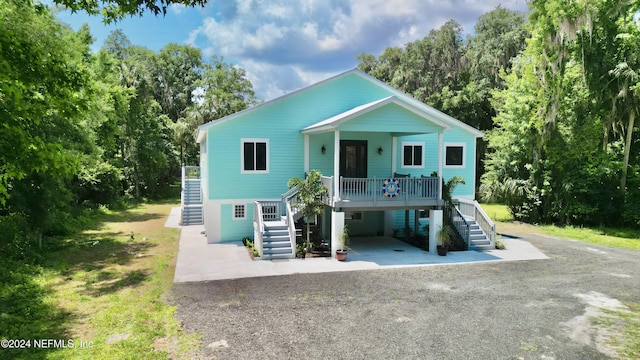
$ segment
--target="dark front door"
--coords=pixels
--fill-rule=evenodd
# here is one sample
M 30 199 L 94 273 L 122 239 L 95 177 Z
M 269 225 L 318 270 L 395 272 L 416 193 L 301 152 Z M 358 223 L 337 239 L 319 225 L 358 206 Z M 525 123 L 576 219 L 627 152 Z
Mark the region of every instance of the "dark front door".
M 367 178 L 367 140 L 341 140 L 340 145 L 340 176 L 348 178 Z
M 347 178 L 367 178 L 367 141 L 357 140 L 342 140 L 340 144 L 340 176 Z M 353 180 L 345 180 L 341 190 L 342 197 L 347 198 L 355 198 L 364 196 L 367 184 L 363 181 Z

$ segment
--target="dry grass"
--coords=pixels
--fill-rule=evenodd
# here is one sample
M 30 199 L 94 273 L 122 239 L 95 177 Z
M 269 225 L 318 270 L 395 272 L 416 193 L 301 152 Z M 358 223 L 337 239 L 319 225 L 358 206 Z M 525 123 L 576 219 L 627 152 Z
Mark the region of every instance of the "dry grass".
M 69 315 L 66 320 L 64 339 L 74 339 L 75 348 L 56 349 L 48 354 L 48 358 L 57 359 L 82 358 L 100 359 L 127 358 L 155 359 L 174 358 L 191 358 L 198 355 L 190 351 L 199 347 L 198 336 L 185 334 L 173 316 L 175 308 L 167 304 L 165 297 L 172 285 L 179 240 L 179 230 L 163 227 L 170 209 L 178 204 L 151 204 L 120 212 L 109 213 L 96 227 L 67 240 L 67 246 L 51 255 L 51 259 L 39 282 L 50 291 L 48 301 Z M 78 348 L 80 340 L 93 343 L 90 348 Z

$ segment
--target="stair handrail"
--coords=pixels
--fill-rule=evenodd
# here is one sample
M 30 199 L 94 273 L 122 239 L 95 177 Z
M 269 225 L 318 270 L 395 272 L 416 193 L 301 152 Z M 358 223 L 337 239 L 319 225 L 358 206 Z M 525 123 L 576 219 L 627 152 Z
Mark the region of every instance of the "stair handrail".
M 259 201 L 255 201 L 254 204 L 254 246 L 258 249 L 260 257 L 263 258 L 263 246 L 264 224 L 262 210 L 262 206 Z
M 489 239 L 491 245 L 495 245 L 495 240 L 496 228 L 495 224 L 476 200 L 459 199 L 460 202 L 470 205 L 474 206 L 474 218 L 480 227 L 485 233 Z
M 290 202 L 287 201 L 285 204 L 286 204 L 287 222 L 292 252 L 293 257 L 295 258 L 296 254 L 296 244 L 297 246 L 296 232 L 295 223 L 293 219 L 293 213 Z
M 289 219 L 286 212 L 287 208 L 287 204 L 290 205 L 292 218 L 295 220 L 295 215 L 299 214 L 299 208 L 295 205 L 297 202 L 297 197 L 299 189 L 299 186 L 294 186 L 285 193 L 282 196 L 283 211 L 285 211 L 285 220 L 288 226 L 289 222 Z
M 450 214 L 450 220 L 453 225 L 462 238 L 465 243 L 470 247 L 470 224 L 455 204 L 452 205 L 452 210 Z M 455 220 L 456 214 L 462 221 L 462 223 Z

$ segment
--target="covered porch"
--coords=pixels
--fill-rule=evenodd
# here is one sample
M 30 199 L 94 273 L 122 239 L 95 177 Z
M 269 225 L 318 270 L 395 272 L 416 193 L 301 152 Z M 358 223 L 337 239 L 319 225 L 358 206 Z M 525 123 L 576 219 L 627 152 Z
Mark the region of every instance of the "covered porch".
M 301 129 L 304 139 L 304 170 L 306 174 L 312 169 L 318 169 L 323 175 L 322 181 L 329 191 L 329 196 L 324 200 L 327 205 L 336 208 L 422 208 L 441 205 L 442 197 L 442 180 L 444 151 L 443 132 L 450 129 L 449 125 L 412 104 L 399 100 L 395 95 L 362 105 Z

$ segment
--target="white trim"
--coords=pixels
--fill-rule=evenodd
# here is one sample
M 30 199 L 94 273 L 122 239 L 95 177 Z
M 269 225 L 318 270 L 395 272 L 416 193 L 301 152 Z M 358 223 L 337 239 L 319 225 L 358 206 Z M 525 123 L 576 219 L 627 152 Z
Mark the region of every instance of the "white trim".
M 340 169 L 340 131 L 336 129 L 334 131 L 334 183 L 333 187 L 334 195 L 334 200 L 335 202 L 339 201 L 340 177 L 339 171 Z
M 198 127 L 198 134 L 196 140 L 198 144 L 206 135 L 208 129 L 212 127 L 234 119 L 260 108 L 266 107 L 286 99 L 304 91 L 351 74 L 357 75 L 389 91 L 402 100 L 407 102 L 424 112 L 441 121 L 448 125 L 452 125 L 467 131 L 477 137 L 483 137 L 484 133 L 424 103 L 381 81 L 357 68 L 354 68 L 321 81 L 299 89 L 292 92 L 276 98 L 216 120 L 209 122 Z
M 396 96 L 391 96 L 355 107 L 344 112 L 308 126 L 301 130 L 302 133 L 311 133 L 310 134 L 330 131 L 337 128 L 342 124 L 352 119 L 389 104 L 393 103 L 442 128 L 446 130 L 450 130 L 451 126 L 419 108 L 414 105 L 404 101 Z
M 444 161 L 443 160 L 444 152 L 443 137 L 443 133 L 439 131 L 438 136 L 438 176 L 442 179 L 444 179 L 443 168 Z M 439 199 L 442 199 L 443 189 L 442 182 L 439 187 Z
M 401 143 L 401 150 L 402 148 L 401 155 L 401 168 L 405 169 L 420 168 L 424 168 L 425 166 L 425 142 L 410 141 L 406 141 Z M 415 146 L 421 146 L 422 148 L 422 158 L 421 156 L 422 164 L 420 165 L 405 165 L 404 162 L 404 154 L 405 146 L 410 146 L 414 148 L 414 150 L 412 150 L 412 155 L 415 148 Z M 413 162 L 413 157 L 412 159 L 412 164 Z
M 444 144 L 444 146 L 443 163 L 445 168 L 462 169 L 466 168 L 466 150 L 467 144 L 463 142 L 448 142 Z M 462 147 L 462 165 L 447 165 L 446 160 L 447 155 L 446 151 L 448 147 Z
M 310 170 L 310 160 L 309 156 L 310 154 L 309 147 L 310 143 L 308 134 L 304 134 L 304 172 L 308 174 Z
M 396 136 L 392 136 L 392 174 L 396 173 L 397 171 L 397 143 L 398 137 Z
M 270 147 L 268 138 L 240 138 L 240 174 L 269 174 L 270 165 Z M 266 170 L 244 170 L 244 143 L 266 143 Z M 256 160 L 254 156 L 254 162 Z
M 247 218 L 247 205 L 245 204 L 232 204 L 232 220 L 246 220 Z M 241 217 L 237 217 L 236 214 L 236 207 L 241 207 L 239 206 L 243 207 L 242 214 L 243 212 L 243 216 Z

